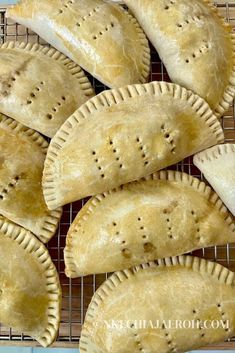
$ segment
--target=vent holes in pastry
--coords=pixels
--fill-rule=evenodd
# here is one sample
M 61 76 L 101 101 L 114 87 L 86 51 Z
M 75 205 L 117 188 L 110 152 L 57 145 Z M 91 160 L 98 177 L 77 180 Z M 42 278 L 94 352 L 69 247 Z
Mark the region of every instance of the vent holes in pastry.
M 118 225 L 116 224 L 118 223 L 114 222 L 111 224 L 115 227 Z
M 96 155 L 96 152 L 94 151 L 92 151 L 92 155 Z
M 196 314 L 196 310 L 194 308 L 193 313 L 194 314 Z
M 103 174 L 101 174 L 101 178 L 105 178 L 105 175 Z
M 114 23 L 112 21 L 111 23 L 111 27 L 114 27 Z
M 14 77 L 11 78 L 12 81 L 16 81 L 16 78 Z
M 27 104 L 29 105 L 33 103 L 32 102 L 31 100 L 27 100 Z
M 165 8 L 165 10 L 169 10 L 169 6 L 167 6 L 169 5 L 165 6 L 164 10 Z
M 141 217 L 138 217 L 138 221 L 141 221 Z
M 53 118 L 52 114 L 47 114 L 46 117 L 50 120 L 54 119 Z
M 0 200 L 3 200 L 4 199 L 3 195 L 0 195 Z
M 35 98 L 35 94 L 33 92 L 29 95 L 33 98 Z
M 66 101 L 66 97 L 64 96 L 61 97 L 63 101 Z
M 202 333 L 201 335 L 202 339 L 205 335 L 205 333 Z
M 20 72 L 19 71 L 15 71 L 15 74 L 19 76 L 20 74 Z
M 153 251 L 155 247 L 154 246 L 151 242 L 147 242 L 143 244 L 144 252 L 152 252 Z
M 123 168 L 123 164 L 120 164 L 119 167 L 121 170 Z
M 189 63 L 189 59 L 186 59 L 185 62 L 188 63 Z

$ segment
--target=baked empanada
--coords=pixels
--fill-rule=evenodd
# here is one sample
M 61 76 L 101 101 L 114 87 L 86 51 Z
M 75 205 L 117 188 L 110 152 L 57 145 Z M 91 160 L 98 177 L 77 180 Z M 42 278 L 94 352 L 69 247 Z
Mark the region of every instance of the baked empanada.
M 148 42 L 142 30 L 136 20 L 126 11 L 122 7 L 104 0 L 26 0 L 21 0 L 19 3 L 8 10 L 6 16 L 32 29 L 44 39 L 80 65 L 87 71 L 103 83 L 110 87 L 121 87 L 128 84 L 141 83 L 145 83 L 149 75 L 150 63 L 150 52 Z
M 158 52 L 165 66 L 172 81 L 185 87 L 193 91 L 207 101 L 217 116 L 221 116 L 227 110 L 235 95 L 235 61 L 234 57 L 235 49 L 235 36 L 232 32 L 232 28 L 219 15 L 216 8 L 212 5 L 212 1 L 205 0 L 123 0 L 134 14 L 138 20 Z
M 151 353 L 184 352 L 227 339 L 235 334 L 235 286 L 234 273 L 219 265 L 202 259 L 186 256 L 180 256 L 146 264 L 127 270 L 114 273 L 95 293 L 88 309 L 80 341 L 80 353 L 133 353 L 146 352 Z
M 53 343 L 57 334 L 60 318 L 60 311 L 61 293 L 58 275 L 55 267 L 52 262 L 48 252 L 44 245 L 31 233 L 0 216 L 0 322 L 13 328 L 18 331 L 29 335 L 38 341 L 41 345 L 45 347 Z
M 44 138 L 36 132 L 11 119 L 0 114 L 0 214 L 29 230 L 37 236 L 41 241 L 46 242 L 53 236 L 56 231 L 62 210 L 58 209 L 51 211 L 48 210 L 43 197 L 41 182 L 43 167 L 48 145 Z
M 7 42 L 0 46 L 0 111 L 10 117 L 22 123 L 27 126 L 40 132 L 47 136 L 52 137 L 69 116 L 78 108 L 95 94 L 90 83 L 81 68 L 62 54 L 56 50 L 48 47 L 44 47 L 38 44 Z
M 51 209 L 90 195 L 95 195 L 150 174 L 180 161 L 186 157 L 224 140 L 222 128 L 206 102 L 191 92 L 177 85 L 153 82 L 149 84 L 128 86 L 121 89 L 106 91 L 88 101 L 69 118 L 53 138 L 49 148 L 45 164 L 43 180 L 44 195 L 47 205 Z
M 235 234 L 235 225 L 228 212 L 216 194 L 204 183 L 184 173 L 169 171 L 161 171 L 140 181 L 127 184 L 117 189 L 90 199 L 76 217 L 68 232 L 65 254 L 66 273 L 68 277 L 76 277 L 90 274 L 116 271 L 165 257 L 180 255 L 199 248 L 218 245 L 234 242 Z
M 215 190 L 228 208 L 233 214 L 235 217 L 235 144 L 225 144 L 223 145 L 217 145 L 194 156 L 194 163 L 201 171 L 205 177 Z

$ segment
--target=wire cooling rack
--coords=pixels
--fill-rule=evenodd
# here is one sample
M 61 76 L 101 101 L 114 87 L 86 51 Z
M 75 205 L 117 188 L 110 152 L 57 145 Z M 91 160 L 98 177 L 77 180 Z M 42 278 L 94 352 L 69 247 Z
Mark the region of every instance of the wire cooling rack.
M 58 338 L 53 346 L 66 347 L 78 347 L 80 333 L 87 307 L 95 291 L 99 286 L 108 276 L 108 274 L 90 276 L 71 280 L 66 277 L 64 273 L 64 268 L 63 251 L 65 244 L 66 235 L 69 227 L 77 213 L 87 200 L 84 200 L 65 206 L 62 218 L 59 226 L 58 233 L 48 244 L 48 248 L 59 273 L 63 293 L 62 306 L 61 323 Z M 17 41 L 36 42 L 44 45 L 48 45 L 32 31 L 5 18 L 5 8 L 0 8 L 0 41 L 2 42 L 13 40 Z M 194 252 L 194 254 L 218 262 L 227 267 L 231 270 L 235 271 L 235 244 L 231 245 L 221 246 L 204 249 Z M 0 325 L 0 345 L 28 345 L 33 346 L 38 344 L 30 338 L 30 337 Z M 226 142 L 235 143 L 235 105 L 233 104 L 227 114 L 223 117 L 222 122 L 226 138 Z M 170 81 L 165 69 L 155 50 L 152 48 L 152 60 L 151 81 Z M 215 4 L 227 20 L 235 28 L 235 1 L 218 1 Z M 174 167 L 174 169 L 185 172 L 203 179 L 202 175 L 192 163 L 192 158 L 188 158 Z M 235 338 L 222 345 L 215 347 L 217 348 L 235 350 Z M 97 94 L 107 88 L 93 78 L 90 77 Z M 213 350 L 213 347 L 208 348 Z

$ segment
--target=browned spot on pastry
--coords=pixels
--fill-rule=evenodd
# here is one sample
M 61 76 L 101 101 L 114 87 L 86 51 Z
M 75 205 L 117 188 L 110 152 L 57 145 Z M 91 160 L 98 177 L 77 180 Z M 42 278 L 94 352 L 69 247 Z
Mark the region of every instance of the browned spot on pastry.
M 131 253 L 129 249 L 123 249 L 122 251 L 122 255 L 126 258 L 130 258 L 131 257 Z
M 149 242 L 145 243 L 144 242 L 143 249 L 144 247 L 144 252 L 150 252 L 154 251 L 155 248 L 153 244 Z

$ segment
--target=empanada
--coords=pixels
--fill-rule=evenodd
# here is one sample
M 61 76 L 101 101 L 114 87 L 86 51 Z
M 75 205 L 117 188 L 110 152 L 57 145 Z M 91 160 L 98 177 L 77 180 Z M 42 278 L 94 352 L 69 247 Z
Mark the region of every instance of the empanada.
M 199 248 L 235 242 L 235 224 L 218 196 L 204 183 L 184 173 L 169 171 L 162 171 L 136 182 L 127 184 L 117 189 L 90 199 L 78 214 L 68 232 L 65 254 L 66 273 L 68 277 L 76 277 L 90 274 L 116 271 L 165 257 L 180 255 Z
M 95 293 L 87 311 L 80 342 L 80 353 L 133 353 L 146 352 L 151 353 L 184 352 L 227 339 L 235 334 L 235 286 L 234 273 L 219 265 L 202 259 L 186 256 L 180 256 L 138 266 L 134 268 L 114 273 Z
M 47 136 L 52 137 L 69 116 L 78 108 L 95 94 L 90 83 L 81 68 L 58 51 L 54 49 L 37 44 L 10 42 L 6 42 L 0 46 L 0 111 L 10 117 L 22 123 L 27 126 L 40 132 Z
M 44 245 L 38 240 L 28 231 L 12 223 L 0 216 L 0 322 L 13 328 L 18 331 L 29 335 L 38 341 L 41 345 L 45 347 L 53 343 L 57 334 L 60 318 L 60 312 L 61 292 L 58 275 L 55 267 L 52 262 L 48 252 Z
M 46 242 L 55 234 L 61 214 L 62 210 L 58 209 L 51 211 L 48 210 L 43 197 L 41 182 L 43 167 L 48 145 L 44 138 L 34 131 L 13 120 L 0 114 L 0 214 L 29 230 L 37 236 L 41 241 Z
M 225 144 L 223 145 L 217 145 L 194 156 L 194 163 L 201 171 L 205 177 L 215 190 L 228 208 L 233 214 L 235 217 L 235 144 Z
M 48 207 L 52 209 L 78 199 L 106 191 L 128 182 L 135 180 L 176 163 L 188 156 L 224 140 L 222 128 L 206 102 L 191 92 L 177 85 L 153 82 L 145 85 L 135 85 L 115 90 L 106 91 L 88 101 L 69 118 L 53 138 L 49 148 L 45 164 L 43 180 L 44 195 Z
M 229 24 L 224 21 L 220 16 L 210 0 L 123 0 L 134 14 L 138 20 L 158 52 L 165 66 L 172 81 L 185 87 L 193 91 L 207 101 L 217 116 L 221 116 L 227 110 L 235 95 L 235 61 L 234 57 L 235 49 L 235 37 Z
M 150 63 L 150 52 L 148 42 L 142 30 L 136 20 L 126 11 L 118 5 L 101 0 L 22 0 L 19 3 L 8 10 L 6 16 L 25 26 L 30 28 L 55 47 L 76 62 L 92 75 L 105 84 L 110 87 L 121 87 L 128 84 L 141 83 L 145 83 L 149 75 Z

